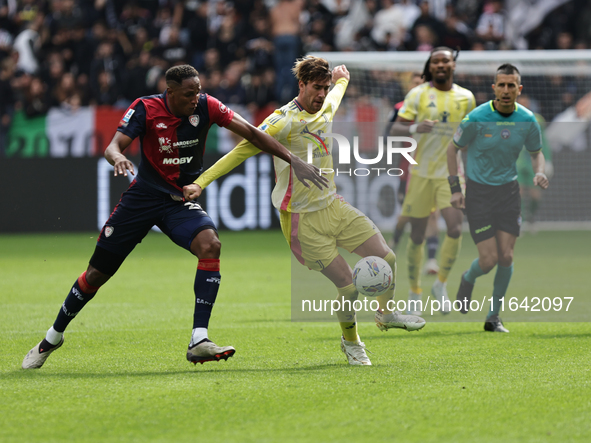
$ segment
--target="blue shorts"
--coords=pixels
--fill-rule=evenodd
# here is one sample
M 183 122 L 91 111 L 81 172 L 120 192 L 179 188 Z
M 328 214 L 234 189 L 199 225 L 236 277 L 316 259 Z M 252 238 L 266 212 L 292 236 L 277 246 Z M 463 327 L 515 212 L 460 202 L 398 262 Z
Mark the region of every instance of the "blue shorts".
M 176 244 L 189 251 L 191 243 L 198 233 L 206 229 L 216 230 L 214 223 L 197 202 L 184 202 L 177 197 L 157 190 L 147 185 L 134 180 L 122 195 L 120 200 L 102 229 L 96 245 L 120 256 L 126 257 L 134 248 L 148 233 L 153 226 L 157 226 Z

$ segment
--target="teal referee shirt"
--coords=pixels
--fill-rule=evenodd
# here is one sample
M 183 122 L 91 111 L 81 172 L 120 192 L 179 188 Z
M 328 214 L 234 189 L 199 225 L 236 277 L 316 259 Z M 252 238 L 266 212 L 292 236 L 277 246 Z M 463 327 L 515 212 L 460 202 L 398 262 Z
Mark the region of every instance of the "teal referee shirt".
M 453 142 L 460 150 L 468 145 L 467 154 L 466 175 L 468 179 L 479 183 L 496 186 L 505 184 L 517 179 L 516 161 L 524 145 L 529 153 L 535 153 L 541 150 L 542 144 L 541 129 L 533 112 L 515 102 L 515 110 L 509 115 L 499 113 L 493 106 L 492 100 L 477 107 L 463 119 L 453 138 Z

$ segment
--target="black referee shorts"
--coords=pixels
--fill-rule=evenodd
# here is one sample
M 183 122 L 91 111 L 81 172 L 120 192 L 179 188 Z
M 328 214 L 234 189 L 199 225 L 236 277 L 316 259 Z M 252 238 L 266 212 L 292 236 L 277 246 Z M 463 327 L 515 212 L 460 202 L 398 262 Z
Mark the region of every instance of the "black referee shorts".
M 469 223 L 471 236 L 476 244 L 495 236 L 496 231 L 503 231 L 519 237 L 521 222 L 521 199 L 517 180 L 498 186 L 487 185 L 478 183 L 467 179 L 466 188 L 466 213 Z

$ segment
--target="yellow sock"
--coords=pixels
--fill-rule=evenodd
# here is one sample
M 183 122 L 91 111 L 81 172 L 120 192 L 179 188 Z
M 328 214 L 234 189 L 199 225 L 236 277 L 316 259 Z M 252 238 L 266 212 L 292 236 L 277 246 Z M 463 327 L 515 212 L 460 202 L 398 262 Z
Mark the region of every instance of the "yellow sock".
M 380 309 L 385 312 L 393 310 L 388 308 L 388 302 L 394 298 L 396 278 L 396 271 L 397 267 L 396 262 L 396 258 L 395 254 L 390 250 L 389 253 L 383 258 L 390 266 L 393 272 L 393 285 L 389 291 L 375 298 L 378 300 Z
M 407 244 L 407 252 L 408 274 L 410 285 L 410 289 L 417 294 L 422 294 L 421 281 L 421 272 L 423 260 L 424 248 L 424 242 L 420 244 L 415 244 L 410 238 Z
M 456 238 L 452 238 L 446 235 L 440 250 L 439 269 L 438 277 L 441 282 L 446 282 L 451 269 L 453 265 L 459 254 L 460 249 L 461 245 L 462 236 Z
M 344 339 L 348 341 L 355 342 L 358 340 L 358 334 L 355 311 L 352 309 L 343 309 L 337 312 L 337 315 Z M 358 297 L 358 293 L 354 285 L 352 284 L 342 288 L 337 288 L 338 292 L 338 300 L 342 302 L 342 299 L 349 300 L 352 304 Z

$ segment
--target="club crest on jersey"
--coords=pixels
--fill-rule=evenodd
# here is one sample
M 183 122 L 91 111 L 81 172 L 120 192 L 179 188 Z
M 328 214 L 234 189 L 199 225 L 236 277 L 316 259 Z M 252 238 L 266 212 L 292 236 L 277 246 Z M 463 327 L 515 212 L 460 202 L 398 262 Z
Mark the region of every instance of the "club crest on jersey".
M 508 129 L 504 129 L 501 133 L 501 137 L 504 139 L 508 139 L 509 138 L 511 134 L 509 130 Z
M 107 226 L 105 229 L 105 235 L 106 237 L 110 237 L 114 231 L 114 228 L 110 226 Z
M 191 115 L 189 118 L 189 123 L 195 127 L 197 127 L 199 123 L 199 119 L 200 120 L 198 115 Z
M 160 147 L 159 150 L 162 154 L 164 152 L 168 153 L 172 153 L 173 151 L 173 147 L 172 147 L 170 138 L 166 137 L 159 137 L 158 139 Z

